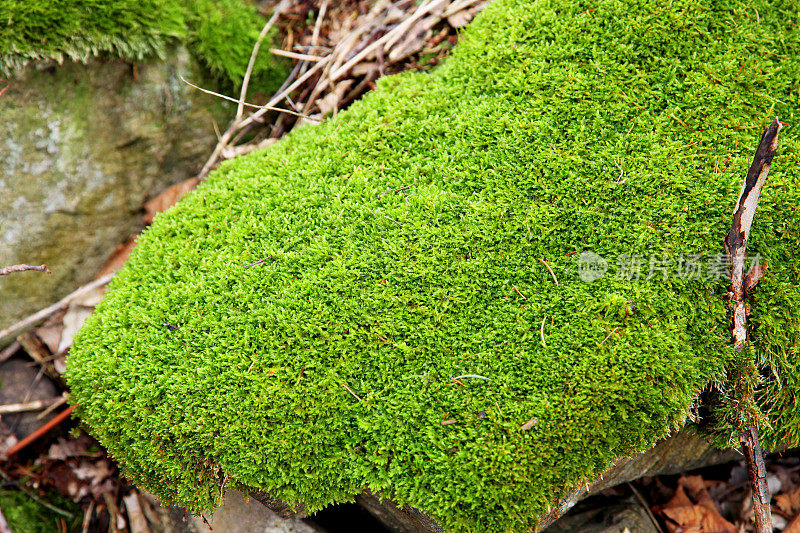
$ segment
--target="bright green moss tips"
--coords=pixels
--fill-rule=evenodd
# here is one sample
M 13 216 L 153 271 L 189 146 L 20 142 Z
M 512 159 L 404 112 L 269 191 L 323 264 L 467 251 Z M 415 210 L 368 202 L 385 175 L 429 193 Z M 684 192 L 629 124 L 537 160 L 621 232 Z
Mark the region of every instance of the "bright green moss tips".
M 190 47 L 209 70 L 224 82 L 232 82 L 237 89 L 241 86 L 254 46 L 265 21 L 256 11 L 254 6 L 241 0 L 190 0 L 192 8 L 188 17 Z M 251 76 L 251 87 L 262 90 L 275 89 L 285 78 L 287 62 L 267 52 L 268 47 L 264 46 L 256 59 Z M 274 40 L 275 30 L 266 39 L 265 43 Z
M 528 531 L 564 491 L 593 478 L 617 458 L 645 448 L 683 422 L 696 396 L 731 363 L 724 276 L 712 275 L 743 179 L 763 127 L 776 114 L 787 123 L 753 229 L 750 251 L 770 263 L 770 272 L 755 293 L 753 340 L 772 377 L 760 398 L 772 421 L 773 438 L 795 443 L 800 426 L 798 356 L 800 329 L 800 260 L 794 250 L 800 237 L 800 144 L 793 131 L 800 97 L 800 22 L 794 2 L 682 0 L 659 2 L 497 0 L 473 23 L 447 64 L 430 74 L 409 74 L 381 80 L 379 89 L 325 125 L 304 128 L 268 150 L 226 163 L 201 188 L 155 221 L 78 339 L 69 360 L 68 379 L 82 418 L 137 482 L 168 500 L 199 510 L 211 509 L 222 485 L 258 488 L 316 510 L 368 488 L 427 511 L 451 531 Z M 676 273 L 698 261 L 691 254 L 701 254 L 704 280 Z M 578 269 L 603 273 L 603 263 L 587 251 L 602 256 L 608 271 L 590 284 L 581 280 Z M 557 287 L 540 259 L 547 261 L 560 281 Z M 664 280 L 662 258 L 674 261 Z M 454 381 L 466 373 L 487 378 Z M 630 275 L 640 257 L 641 277 Z
M 94 56 L 106 54 L 132 60 L 164 55 L 165 45 L 176 39 L 186 40 L 190 49 L 200 62 L 223 81 L 236 86 L 241 84 L 252 50 L 264 21 L 252 4 L 244 0 L 78 0 L 56 1 L 3 0 L 0 4 L 0 73 L 8 75 L 31 60 L 45 59 L 85 61 Z M 283 79 L 286 64 L 267 54 L 261 54 L 253 70 L 253 88 L 264 90 L 274 89 Z

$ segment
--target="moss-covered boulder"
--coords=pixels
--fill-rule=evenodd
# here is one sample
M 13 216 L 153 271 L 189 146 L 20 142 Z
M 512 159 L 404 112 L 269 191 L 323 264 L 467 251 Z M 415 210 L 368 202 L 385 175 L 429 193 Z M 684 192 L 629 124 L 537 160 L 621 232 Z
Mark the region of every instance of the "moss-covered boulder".
M 33 2 L 25 0 L 4 0 L 0 6 L 0 74 L 10 75 L 32 61 L 54 60 L 60 63 L 66 59 L 82 62 L 99 55 L 135 60 L 165 58 L 170 44 L 185 42 L 196 59 L 227 85 L 238 86 L 243 79 L 254 44 L 265 21 L 256 11 L 255 5 L 248 0 L 44 0 Z M 285 62 L 266 53 L 260 55 L 254 65 L 251 86 L 256 89 L 269 90 L 276 88 L 285 78 Z
M 797 443 L 800 262 L 795 251 L 800 235 L 800 145 L 793 130 L 798 102 L 800 23 L 794 2 L 679 0 L 673 2 L 596 0 L 591 2 L 496 0 L 471 26 L 451 58 L 432 74 L 408 74 L 382 80 L 379 89 L 325 125 L 299 130 L 279 145 L 223 165 L 199 190 L 157 219 L 77 340 L 67 375 L 80 416 L 135 481 L 171 501 L 199 510 L 210 508 L 224 486 L 255 488 L 314 510 L 369 489 L 426 511 L 451 531 L 528 531 L 559 497 L 602 472 L 614 459 L 645 448 L 684 422 L 699 394 L 736 362 L 730 351 L 721 244 L 747 167 L 764 126 L 776 113 L 787 123 L 753 229 L 750 250 L 771 265 L 754 298 L 752 340 L 770 377 L 759 398 L 772 423 L 765 442 Z M 713 427 L 724 444 L 729 430 L 721 417 Z
M 216 142 L 212 121 L 224 124 L 235 106 L 195 90 L 181 82 L 180 77 L 196 78 L 202 71 L 183 47 L 170 50 L 164 59 L 138 62 L 135 74 L 130 65 L 118 60 L 91 60 L 87 65 L 70 62 L 53 69 L 27 68 L 8 82 L 8 89 L 0 98 L 0 115 L 4 121 L 0 134 L 0 264 L 47 263 L 54 274 L 34 277 L 25 275 L 0 277 L 0 329 L 49 304 L 92 279 L 114 248 L 142 228 L 141 204 L 166 187 L 195 175 Z
M 205 84 L 216 84 L 229 89 L 241 83 L 254 44 L 265 21 L 246 0 L 70 1 L 28 1 L 0 0 L 0 76 L 8 79 L 0 84 L 0 116 L 4 122 L 0 134 L 0 265 L 20 263 L 48 263 L 54 275 L 37 277 L 17 276 L 0 278 L 0 329 L 64 295 L 92 278 L 114 247 L 141 229 L 141 202 L 168 186 L 196 174 L 216 142 L 212 123 L 226 124 L 235 107 L 185 85 L 181 77 Z M 284 65 L 264 51 L 254 67 L 253 90 L 270 91 L 285 79 Z

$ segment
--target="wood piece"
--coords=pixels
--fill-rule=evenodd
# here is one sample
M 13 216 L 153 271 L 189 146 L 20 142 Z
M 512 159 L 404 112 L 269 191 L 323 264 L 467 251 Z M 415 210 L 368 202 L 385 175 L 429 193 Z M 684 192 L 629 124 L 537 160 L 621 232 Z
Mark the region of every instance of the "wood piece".
M 730 305 L 733 315 L 732 331 L 734 350 L 740 353 L 747 338 L 744 293 L 746 250 L 746 245 L 762 188 L 766 181 L 773 157 L 777 148 L 778 135 L 782 125 L 776 118 L 763 134 L 751 166 L 746 176 L 734 214 L 733 224 L 724 242 L 726 252 L 731 262 L 731 283 L 729 289 Z M 758 281 L 750 279 L 749 283 L 751 287 Z
M 46 423 L 30 435 L 18 443 L 9 450 L 6 455 L 10 457 L 17 453 L 41 437 L 68 418 L 75 408 L 74 404 L 60 413 L 51 420 Z
M 0 276 L 7 275 L 15 272 L 32 271 L 36 271 L 50 274 L 50 271 L 46 265 L 33 265 L 19 264 L 0 268 Z
M 136 491 L 133 491 L 122 498 L 128 518 L 130 530 L 131 533 L 152 533 L 148 525 L 140 504 L 138 495 Z
M 732 336 L 733 350 L 738 353 L 743 352 L 747 339 L 747 296 L 764 273 L 765 268 L 754 269 L 746 278 L 746 247 L 752 224 L 763 187 L 766 182 L 772 161 L 776 152 L 781 123 L 776 117 L 762 135 L 752 163 L 746 175 L 734 213 L 733 224 L 724 242 L 725 250 L 731 266 L 731 282 L 727 294 L 732 317 Z M 737 402 L 742 410 L 741 419 L 750 421 L 749 426 L 743 430 L 739 437 L 746 460 L 749 479 L 752 489 L 756 533 L 772 533 L 772 526 L 769 489 L 766 480 L 766 470 L 758 436 L 758 423 L 756 415 L 746 411 L 754 408 L 752 385 L 748 383 L 750 376 L 734 375 L 732 380 L 738 395 Z
M 60 379 L 60 375 L 55 369 L 53 361 L 53 355 L 46 345 L 36 333 L 31 331 L 24 333 L 17 338 L 17 340 L 31 358 L 42 367 L 49 377 L 57 380 Z
M 54 398 L 43 400 L 37 400 L 20 403 L 0 405 L 0 415 L 5 414 L 19 413 L 23 412 L 41 410 L 49 407 L 57 403 L 63 403 L 63 398 L 61 397 Z

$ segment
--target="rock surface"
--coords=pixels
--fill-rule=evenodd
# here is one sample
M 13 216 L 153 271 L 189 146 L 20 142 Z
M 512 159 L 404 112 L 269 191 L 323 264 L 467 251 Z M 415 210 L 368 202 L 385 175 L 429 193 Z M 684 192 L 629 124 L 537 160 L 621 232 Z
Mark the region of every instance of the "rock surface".
M 132 233 L 141 229 L 141 204 L 165 187 L 194 175 L 216 141 L 212 121 L 224 124 L 229 106 L 182 83 L 180 76 L 197 82 L 199 72 L 184 49 L 175 49 L 165 61 L 133 65 L 117 60 L 97 60 L 88 64 L 36 65 L 8 82 L 8 89 L 0 98 L 0 116 L 4 117 L 0 134 L 0 265 L 23 263 L 48 265 L 54 274 L 23 273 L 0 278 L 0 329 L 61 297 L 92 278 L 112 250 Z
M 3 405 L 54 399 L 58 394 L 56 388 L 47 376 L 39 375 L 39 367 L 30 365 L 30 361 L 17 358 L 13 358 L 0 365 L 0 404 Z M 10 429 L 19 440 L 29 435 L 53 416 L 51 414 L 42 420 L 36 419 L 42 410 L 0 415 L 0 421 L 6 425 L 2 430 Z
M 299 519 L 291 518 L 282 518 L 254 499 L 245 497 L 241 492 L 230 490 L 226 494 L 224 503 L 214 513 L 207 525 L 202 518 L 188 515 L 184 512 L 175 508 L 171 509 L 170 515 L 172 526 L 165 528 L 165 532 L 178 533 L 208 533 L 212 531 L 228 533 L 319 533 L 318 529 Z

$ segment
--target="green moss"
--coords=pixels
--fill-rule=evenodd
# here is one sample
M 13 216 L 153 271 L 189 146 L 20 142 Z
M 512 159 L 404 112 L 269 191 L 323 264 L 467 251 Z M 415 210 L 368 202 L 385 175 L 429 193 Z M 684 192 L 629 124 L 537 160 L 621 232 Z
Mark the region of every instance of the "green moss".
M 13 533 L 51 533 L 56 530 L 60 531 L 62 520 L 67 526 L 69 531 L 79 531 L 82 523 L 82 515 L 80 507 L 71 502 L 68 498 L 55 494 L 46 495 L 46 501 L 69 514 L 58 513 L 36 501 L 21 491 L 1 489 L 0 494 L 0 507 Z
M 776 114 L 791 126 L 785 128 L 751 238 L 752 250 L 771 262 L 770 274 L 757 290 L 753 320 L 757 353 L 782 383 L 767 395 L 775 436 L 798 442 L 786 429 L 798 426 L 797 346 L 800 335 L 800 258 L 793 252 L 800 237 L 800 145 L 793 133 L 800 75 L 798 15 L 792 2 L 608 0 L 590 2 L 497 0 L 470 26 L 450 60 L 430 74 L 409 74 L 383 79 L 377 90 L 324 126 L 304 128 L 268 150 L 226 163 L 197 191 L 155 221 L 76 342 L 67 375 L 81 418 L 122 464 L 128 476 L 168 500 L 199 510 L 210 510 L 223 484 L 257 488 L 316 510 L 368 488 L 427 511 L 452 531 L 528 531 L 565 491 L 597 476 L 615 459 L 643 449 L 683 422 L 697 395 L 735 360 L 730 352 L 724 278 L 648 277 L 650 256 L 720 255 L 743 177 L 765 124 Z M 577 275 L 582 252 L 591 250 L 611 263 L 605 277 L 586 284 Z M 623 254 L 643 256 L 641 278 L 621 277 L 616 258 Z M 558 286 L 539 259 L 553 267 Z
M 117 56 L 129 60 L 140 60 L 149 56 L 164 57 L 166 46 L 174 40 L 186 40 L 195 57 L 213 73 L 228 83 L 239 86 L 245 72 L 253 46 L 265 21 L 256 11 L 252 4 L 244 0 L 82 0 L 52 1 L 4 0 L 0 5 L 0 73 L 7 75 L 32 60 L 43 59 L 86 61 L 97 55 Z M 253 72 L 253 88 L 264 90 L 274 89 L 285 77 L 285 63 L 265 53 L 260 55 Z
M 192 7 L 187 18 L 189 33 L 189 46 L 204 65 L 225 84 L 232 82 L 235 88 L 239 88 L 246 72 L 253 48 L 266 21 L 256 11 L 254 6 L 241 0 L 189 0 Z M 286 78 L 288 62 L 269 53 L 270 42 L 275 42 L 276 31 L 274 29 L 265 39 L 255 63 L 251 76 L 250 87 L 263 90 L 274 89 Z

